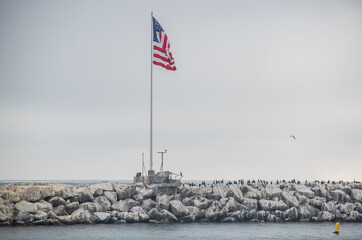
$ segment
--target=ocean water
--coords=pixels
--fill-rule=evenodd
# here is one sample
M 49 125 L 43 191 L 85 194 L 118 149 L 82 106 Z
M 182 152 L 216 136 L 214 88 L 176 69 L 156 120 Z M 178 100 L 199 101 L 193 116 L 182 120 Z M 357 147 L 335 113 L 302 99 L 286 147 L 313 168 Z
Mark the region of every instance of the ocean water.
M 28 226 L 6 227 L 0 227 L 0 240 L 28 240 L 32 239 L 43 240 L 53 239 L 54 240 L 67 240 L 71 239 L 82 240 L 92 240 L 99 239 L 110 240 L 121 239 L 134 240 L 155 239 L 159 240 L 168 239 L 222 240 L 230 240 L 234 239 L 243 240 L 278 240 L 282 239 L 291 240 L 303 240 L 307 239 L 322 240 L 362 240 L 362 223 L 340 223 L 340 235 L 333 234 L 334 228 L 334 223 L 200 223 L 184 224 L 180 223 L 170 224 L 141 224 L 118 224 L 72 225 L 50 226 Z

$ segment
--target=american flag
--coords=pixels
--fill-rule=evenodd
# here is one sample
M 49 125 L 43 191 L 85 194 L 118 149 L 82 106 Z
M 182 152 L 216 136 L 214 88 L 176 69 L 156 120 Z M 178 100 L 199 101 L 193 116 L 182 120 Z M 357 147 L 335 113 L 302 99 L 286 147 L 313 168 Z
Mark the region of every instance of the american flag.
M 176 69 L 175 63 L 170 50 L 170 43 L 167 36 L 162 27 L 154 17 L 153 18 L 153 64 L 158 65 L 165 68 L 169 70 L 175 71 Z

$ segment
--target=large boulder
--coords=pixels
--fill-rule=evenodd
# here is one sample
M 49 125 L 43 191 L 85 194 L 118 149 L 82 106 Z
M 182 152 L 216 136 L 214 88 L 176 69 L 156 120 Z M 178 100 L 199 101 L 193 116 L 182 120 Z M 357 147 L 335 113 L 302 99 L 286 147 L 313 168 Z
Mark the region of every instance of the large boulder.
M 132 189 L 127 186 L 117 186 L 117 185 L 113 183 L 113 187 L 117 194 L 119 200 L 124 200 L 130 198 L 132 195 Z
M 339 189 L 343 190 L 346 194 L 350 194 L 352 189 L 349 185 L 340 184 L 339 187 Z
M 65 209 L 65 206 L 64 205 L 60 205 L 56 207 L 53 209 L 53 212 L 58 216 L 63 216 L 68 215 L 68 214 Z
M 133 201 L 134 200 L 141 203 L 143 199 L 143 198 L 142 194 L 139 193 L 132 196 Z
M 190 215 L 194 216 L 195 220 L 197 220 L 203 217 L 204 217 L 204 212 L 197 207 L 193 206 L 188 206 L 187 208 L 189 213 L 188 217 Z M 184 222 L 186 221 L 184 218 Z
M 327 211 L 321 211 L 318 215 L 318 220 L 321 221 L 329 221 L 329 222 L 334 220 L 335 218 L 335 214 L 332 213 Z
M 50 204 L 54 207 L 56 207 L 60 205 L 65 205 L 66 203 L 64 199 L 60 197 L 52 197 L 49 201 Z
M 261 199 L 261 191 L 257 189 L 250 186 L 245 187 L 247 188 L 245 196 L 246 198 Z
M 71 198 L 76 196 L 76 194 L 74 190 L 74 187 L 72 186 L 61 184 L 55 184 L 51 186 L 55 192 L 55 196 L 62 197 L 60 198 L 66 199 Z
M 143 199 L 146 199 L 151 198 L 154 194 L 154 189 L 150 188 L 148 188 L 144 187 L 146 188 L 141 188 L 139 191 L 139 192 L 142 196 Z
M 114 189 L 112 183 L 108 182 L 103 182 L 105 183 L 102 183 L 90 185 L 90 191 L 93 192 L 97 189 L 100 189 L 104 191 L 113 191 Z
M 129 210 L 129 211 L 138 213 L 140 223 L 141 222 L 149 222 L 149 217 L 145 211 L 144 209 L 139 206 L 136 206 Z
M 308 220 L 312 218 L 313 217 L 317 216 L 319 212 L 319 210 L 314 207 L 307 204 L 303 204 L 298 207 L 298 213 L 300 218 L 304 220 Z
M 240 187 L 236 184 L 231 184 L 230 186 L 229 184 L 229 189 L 231 190 L 236 201 L 239 201 L 237 202 L 242 203 L 242 198 L 243 200 L 244 196 L 241 190 L 240 191 Z
M 15 221 L 20 222 L 29 223 L 35 220 L 34 214 L 29 213 L 31 212 L 26 212 L 20 211 L 15 214 Z
M 245 211 L 243 210 L 239 211 L 238 211 L 231 213 L 231 215 L 230 216 L 236 220 L 234 221 L 241 222 L 239 221 L 244 221 L 245 219 Z
M 281 195 L 284 202 L 290 207 L 298 207 L 299 205 L 299 201 L 289 192 L 283 191 Z
M 75 211 L 71 214 L 72 221 L 76 223 L 91 223 L 96 221 L 96 217 L 91 213 L 87 210 L 81 209 L 79 209 Z
M 69 224 L 74 224 L 75 222 L 74 223 L 71 215 L 66 215 L 64 216 L 59 216 L 58 215 L 57 220 L 59 220 L 61 223 L 71 225 Z
M 293 207 L 285 211 L 285 213 L 287 217 L 287 219 L 294 221 L 296 221 L 297 220 L 299 215 L 298 216 L 298 211 L 296 207 Z
M 170 212 L 164 209 L 163 210 L 162 208 L 161 213 L 163 217 L 163 221 L 168 222 L 176 222 L 178 220 L 177 217 Z
M 362 190 L 360 189 L 352 189 L 351 192 L 352 199 L 356 200 L 354 201 L 362 202 Z
M 337 208 L 335 202 L 330 201 L 330 202 L 322 204 L 321 209 L 322 211 L 335 212 Z
M 7 222 L 8 220 L 8 216 L 5 214 L 1 212 L 0 213 L 0 222 Z
M 314 197 L 312 200 L 311 198 L 309 202 L 310 204 L 311 205 L 316 208 L 319 208 L 320 209 L 323 203 L 326 203 L 326 199 L 322 197 Z
M 353 203 L 348 203 L 344 204 L 341 204 L 339 208 L 340 208 L 341 213 L 344 213 L 349 214 L 356 209 L 356 205 Z
M 261 199 L 259 202 L 258 201 L 260 209 L 267 211 L 271 211 L 276 210 L 284 211 L 288 209 L 288 206 L 282 201 L 277 201 Z
M 357 211 L 351 211 L 351 212 L 348 217 L 348 221 L 359 222 L 361 222 L 362 220 L 362 214 Z
M 152 209 L 157 207 L 157 203 L 151 199 L 146 199 L 142 201 L 142 207 L 145 211 L 149 212 Z
M 117 193 L 112 191 L 106 191 L 103 194 L 109 201 L 112 205 L 113 204 L 117 202 Z
M 330 195 L 332 199 L 340 203 L 344 203 L 350 199 L 350 198 L 343 190 L 337 189 L 338 190 L 330 191 Z
M 26 213 L 36 213 L 38 209 L 37 205 L 33 203 L 31 203 L 23 200 L 15 204 L 15 209 L 21 212 Z
M 181 201 L 177 200 L 174 200 L 170 201 L 170 212 L 176 216 L 177 218 L 182 217 L 188 215 L 189 212 L 185 205 L 183 205 Z
M 221 183 L 218 183 L 213 185 L 213 193 L 217 199 L 224 198 L 227 196 L 228 190 L 225 184 Z
M 287 216 L 285 212 L 277 210 L 276 209 L 275 214 L 279 219 L 284 220 L 285 220 Z
M 199 197 L 195 197 L 194 201 L 193 199 L 193 204 L 187 204 L 188 206 L 192 205 L 200 209 L 205 209 L 209 207 L 211 203 L 212 202 L 207 199 L 208 198 Z
M 224 207 L 228 209 L 229 212 L 231 212 L 235 211 L 239 209 L 240 205 L 233 197 L 230 197 Z
M 37 185 L 39 186 L 23 186 L 17 189 L 17 192 L 21 194 L 23 200 L 28 201 L 36 201 L 49 197 L 55 196 L 55 191 L 49 186 L 41 185 Z
M 80 187 L 75 190 L 76 195 L 75 198 L 79 203 L 92 202 L 94 198 L 92 193 L 89 189 L 88 187 Z
M 242 204 L 244 205 L 246 210 L 249 211 L 253 209 L 257 209 L 258 200 L 249 198 L 243 198 Z
M 148 213 L 149 218 L 152 220 L 160 221 L 163 220 L 163 215 L 159 210 L 158 212 L 157 208 L 152 208 L 154 209 L 151 209 Z
M 322 184 L 320 184 L 315 186 L 311 189 L 315 194 L 315 196 L 324 197 L 322 198 L 327 198 L 327 194 L 328 196 L 327 192 L 326 185 Z
M 18 202 L 22 200 L 22 195 L 20 193 L 6 190 L 4 190 L 0 191 L 0 193 L 1 197 L 5 199 L 5 200 L 9 200 L 10 202 L 14 202 L 14 203 Z
M 121 200 L 117 202 L 113 204 L 112 203 L 111 209 L 114 210 L 121 212 L 126 212 L 130 209 L 129 202 L 124 200 Z
M 48 214 L 46 212 L 39 210 L 34 216 L 34 220 L 37 221 L 42 221 L 47 219 L 48 218 Z
M 266 199 L 270 199 L 279 198 L 282 191 L 278 186 L 268 185 L 261 191 L 262 198 Z
M 169 209 L 170 201 L 170 197 L 165 194 L 160 194 L 162 195 L 157 195 L 156 200 L 157 204 L 161 207 L 159 208 L 167 210 Z
M 65 209 L 68 214 L 72 214 L 73 212 L 79 208 L 79 203 L 77 202 L 73 202 L 68 204 L 65 206 Z
M 48 212 L 53 210 L 53 208 L 52 204 L 44 200 L 40 200 L 40 201 L 35 203 L 35 204 L 37 207 L 37 209 L 45 212 Z
M 98 203 L 101 207 L 102 205 L 103 211 L 109 211 L 111 208 L 111 204 L 105 196 L 100 196 L 94 199 L 94 203 Z
M 98 212 L 103 212 L 103 210 L 102 206 L 97 203 L 96 203 L 86 202 L 88 203 L 83 203 L 79 205 L 79 209 L 87 210 L 91 213 Z
M 138 213 L 136 212 L 128 212 L 125 217 L 126 222 L 129 223 L 134 223 L 139 222 L 140 219 Z
M 307 197 L 308 198 L 312 198 L 316 195 L 315 194 L 311 189 L 304 185 L 294 185 L 294 189 L 297 190 L 295 191 Z
M 109 223 L 111 219 L 112 215 L 110 213 L 102 212 L 94 212 L 93 215 L 94 215 L 96 219 L 95 221 L 99 223 Z
M 300 204 L 309 204 L 310 199 L 304 195 L 297 192 L 294 194 L 294 195 Z

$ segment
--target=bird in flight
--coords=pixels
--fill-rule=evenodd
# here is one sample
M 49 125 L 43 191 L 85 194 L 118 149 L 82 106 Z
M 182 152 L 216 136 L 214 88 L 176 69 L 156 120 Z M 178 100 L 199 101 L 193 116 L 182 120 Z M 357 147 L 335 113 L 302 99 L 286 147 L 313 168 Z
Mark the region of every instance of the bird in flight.
M 296 137 L 293 135 L 289 136 L 295 139 L 293 140 L 296 140 Z

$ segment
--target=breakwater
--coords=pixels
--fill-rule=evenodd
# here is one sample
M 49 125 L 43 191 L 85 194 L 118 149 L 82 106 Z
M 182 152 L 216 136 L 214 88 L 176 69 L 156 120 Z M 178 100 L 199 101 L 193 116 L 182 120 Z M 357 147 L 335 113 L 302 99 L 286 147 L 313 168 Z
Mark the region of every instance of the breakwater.
M 255 222 L 310 221 L 331 221 L 362 222 L 362 183 L 309 183 L 303 184 L 283 182 L 276 184 L 265 184 L 265 182 L 247 183 L 223 183 L 192 185 L 182 183 L 174 193 L 167 195 L 158 191 L 157 185 L 146 186 L 141 183 L 133 185 L 107 182 L 92 185 L 82 184 L 75 185 L 31 183 L 27 184 L 10 184 L 0 186 L 0 225 L 49 225 L 87 223 L 113 223 L 162 222 L 234 222 L 251 221 Z

